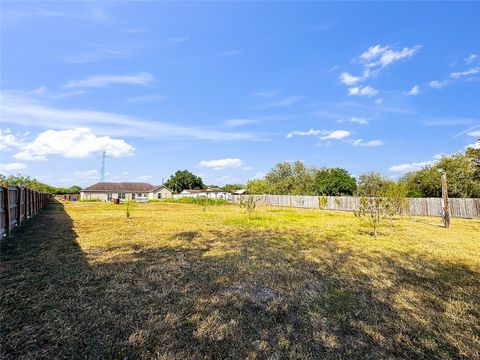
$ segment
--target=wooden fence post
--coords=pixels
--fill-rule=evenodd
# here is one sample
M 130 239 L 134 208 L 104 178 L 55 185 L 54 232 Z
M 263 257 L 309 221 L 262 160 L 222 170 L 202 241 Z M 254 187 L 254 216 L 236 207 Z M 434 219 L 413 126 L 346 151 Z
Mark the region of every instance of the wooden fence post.
M 449 228 L 450 224 L 450 212 L 448 194 L 448 187 L 447 183 L 446 172 L 442 170 L 441 174 L 442 194 L 443 210 L 444 220 L 444 224 L 445 228 Z
M 3 186 L 3 213 L 5 217 L 5 233 L 6 237 L 9 237 L 10 233 L 10 225 L 9 204 L 9 198 L 8 183 L 4 183 Z
M 21 190 L 20 186 L 16 186 L 16 226 L 20 226 L 21 224 Z
M 24 201 L 24 217 L 23 221 L 25 222 L 27 219 L 28 204 L 27 199 L 27 188 L 23 187 Z

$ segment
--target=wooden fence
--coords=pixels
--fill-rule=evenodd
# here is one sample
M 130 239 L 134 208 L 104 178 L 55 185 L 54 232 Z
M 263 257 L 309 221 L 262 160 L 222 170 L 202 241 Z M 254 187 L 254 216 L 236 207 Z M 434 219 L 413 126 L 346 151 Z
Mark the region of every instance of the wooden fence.
M 257 205 L 278 206 L 284 207 L 307 208 L 319 209 L 319 196 L 287 195 L 252 195 Z M 442 199 L 438 198 L 409 198 L 407 212 L 409 215 L 428 216 L 441 216 L 442 210 Z M 450 198 L 449 203 L 451 216 L 461 218 L 480 218 L 480 199 L 476 198 L 474 199 L 470 198 L 466 199 L 462 198 Z M 360 197 L 346 196 L 328 196 L 324 209 L 326 210 L 349 211 L 355 211 L 360 201 Z M 238 203 L 242 197 L 245 201 L 250 195 L 233 195 L 233 202 Z
M 41 208 L 43 208 L 51 197 L 51 194 L 37 191 L 25 187 L 15 186 L 0 186 L 0 240 L 9 237 L 14 227 L 19 226 L 38 213 Z

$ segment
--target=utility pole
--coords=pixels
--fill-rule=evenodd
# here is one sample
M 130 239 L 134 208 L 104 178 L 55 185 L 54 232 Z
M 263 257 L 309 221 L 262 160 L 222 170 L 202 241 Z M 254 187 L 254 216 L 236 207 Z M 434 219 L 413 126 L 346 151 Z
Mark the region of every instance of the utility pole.
M 450 211 L 449 207 L 448 190 L 448 185 L 447 181 L 446 172 L 443 170 L 441 170 L 441 174 L 442 196 L 442 202 L 444 227 L 449 229 L 450 225 Z

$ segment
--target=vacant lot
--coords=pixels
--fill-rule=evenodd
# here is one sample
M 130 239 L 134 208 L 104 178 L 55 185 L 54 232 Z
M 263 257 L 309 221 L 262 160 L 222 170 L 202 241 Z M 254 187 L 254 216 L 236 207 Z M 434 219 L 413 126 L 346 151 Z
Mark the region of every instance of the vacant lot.
M 285 358 L 480 358 L 480 221 L 454 219 L 450 230 L 442 229 L 438 218 L 408 218 L 386 222 L 376 241 L 351 213 L 322 212 L 314 210 L 258 208 L 249 221 L 246 211 L 236 206 L 210 206 L 206 210 L 197 205 L 162 203 L 140 204 L 133 208 L 131 218 L 127 220 L 124 207 L 98 203 L 61 204 L 52 203 L 1 247 L 1 358 L 157 358 L 161 359 L 224 358 L 274 359 Z

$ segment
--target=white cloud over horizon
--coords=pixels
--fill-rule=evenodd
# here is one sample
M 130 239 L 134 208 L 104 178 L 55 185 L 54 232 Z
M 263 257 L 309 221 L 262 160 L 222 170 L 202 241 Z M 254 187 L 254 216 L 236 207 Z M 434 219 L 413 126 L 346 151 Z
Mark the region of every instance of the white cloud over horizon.
M 13 156 L 17 159 L 33 161 L 47 160 L 47 156 L 56 155 L 68 158 L 83 158 L 95 155 L 105 151 L 107 156 L 116 158 L 133 154 L 134 148 L 123 140 L 119 139 L 113 139 L 108 136 L 97 137 L 89 128 L 77 128 L 69 130 L 48 130 L 41 133 L 30 143 L 27 143 L 22 146 L 21 151 Z
M 27 165 L 23 163 L 13 162 L 15 163 L 0 163 L 0 171 L 3 171 L 8 172 L 22 170 L 27 168 Z
M 199 162 L 198 166 L 203 167 L 210 168 L 216 170 L 235 168 L 238 168 L 245 164 L 244 163 L 243 161 L 237 158 L 224 158 L 226 159 L 208 160 L 203 160 Z

